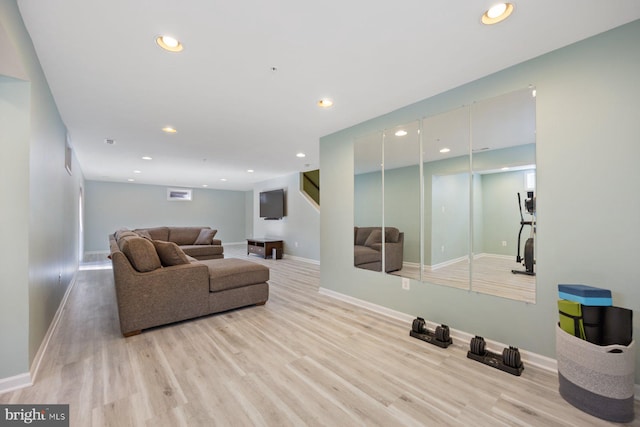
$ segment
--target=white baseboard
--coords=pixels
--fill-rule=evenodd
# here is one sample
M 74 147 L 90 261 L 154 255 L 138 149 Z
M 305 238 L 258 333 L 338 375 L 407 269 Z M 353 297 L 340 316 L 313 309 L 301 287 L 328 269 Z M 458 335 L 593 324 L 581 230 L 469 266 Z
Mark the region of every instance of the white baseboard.
M 436 270 L 440 268 L 448 266 L 462 261 L 469 260 L 469 256 L 467 255 L 468 256 L 464 256 L 457 258 L 448 260 L 437 264 L 431 265 L 425 265 L 423 270 L 427 272 Z
M 31 365 L 30 372 L 21 374 L 11 377 L 0 379 L 0 394 L 31 386 L 35 383 L 38 372 L 42 361 L 46 353 L 48 346 L 53 335 L 56 330 L 67 302 L 70 293 L 76 283 L 78 271 L 76 270 L 66 290 L 64 295 L 44 337 Z
M 320 265 L 320 261 L 318 260 L 311 259 L 292 255 L 283 253 L 283 258 L 288 259 L 319 265 Z M 242 245 L 246 246 L 246 241 L 244 242 L 226 243 L 222 246 L 231 245 Z
M 86 251 L 85 250 L 84 255 L 95 255 L 108 254 L 111 252 L 108 250 L 98 250 L 94 251 Z
M 402 321 L 407 323 L 409 328 L 415 317 L 411 315 L 382 306 L 344 294 L 328 289 L 320 287 L 319 293 L 354 305 L 386 316 L 396 320 Z M 557 362 L 555 359 L 532 352 L 521 349 L 519 349 L 523 362 L 550 372 L 557 373 Z M 455 345 L 459 345 L 465 347 L 469 347 L 470 342 L 475 335 L 462 331 L 450 328 L 450 335 L 454 341 Z M 507 347 L 507 345 L 491 340 L 485 339 L 487 349 L 501 354 L 503 348 Z M 640 384 L 635 384 L 635 390 L 634 399 L 640 401 Z M 430 329 L 435 329 L 439 324 L 424 319 Z
M 30 373 L 25 373 L 6 378 L 0 379 L 0 394 L 17 390 L 22 388 L 29 387 L 33 385 L 33 381 Z
M 400 321 L 406 322 L 409 328 L 415 316 L 404 313 L 346 295 L 324 288 L 320 288 L 319 293 L 335 298 L 340 300 L 375 312 Z M 520 349 L 521 356 L 522 360 L 532 365 L 548 371 L 557 372 L 557 360 L 528 351 Z M 462 331 L 450 328 L 450 335 L 454 340 L 455 344 L 468 347 L 471 340 L 475 335 Z M 507 345 L 491 340 L 485 339 L 487 345 L 487 349 L 500 353 Z M 434 330 L 439 324 L 426 320 L 427 325 Z
M 415 317 L 405 313 L 401 312 L 382 306 L 344 294 L 328 289 L 320 287 L 319 289 L 319 293 L 369 310 L 403 322 L 411 323 Z
M 317 265 L 321 265 L 319 260 L 310 259 L 296 256 L 287 254 L 283 254 L 283 258 L 288 259 L 304 262 Z
M 30 372 L 32 381 L 35 382 L 42 361 L 46 352 L 52 336 L 56 330 L 67 302 L 69 296 L 76 283 L 78 271 L 76 270 L 69 284 L 52 320 L 41 344 L 31 366 Z

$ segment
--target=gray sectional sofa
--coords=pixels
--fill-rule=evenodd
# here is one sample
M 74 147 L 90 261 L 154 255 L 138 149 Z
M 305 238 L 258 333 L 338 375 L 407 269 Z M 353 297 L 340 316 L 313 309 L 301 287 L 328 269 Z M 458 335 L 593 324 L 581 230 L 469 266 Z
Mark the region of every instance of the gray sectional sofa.
M 122 334 L 126 337 L 138 334 L 144 329 L 246 306 L 265 304 L 269 296 L 269 269 L 263 265 L 242 259 L 224 259 L 221 254 L 209 254 L 205 256 L 220 256 L 215 259 L 197 259 L 186 254 L 176 242 L 150 238 L 159 234 L 120 230 L 109 236 L 110 256 L 112 262 L 120 327 Z
M 354 227 L 354 264 L 356 267 L 376 271 L 382 271 L 382 227 Z M 385 271 L 390 272 L 402 269 L 404 234 L 394 227 L 384 227 L 385 239 Z
M 193 226 L 189 227 L 157 227 L 132 230 L 137 234 L 155 240 L 174 242 L 188 255 L 200 260 L 224 258 L 222 242 L 214 237 L 218 231 L 207 227 L 200 227 Z M 117 231 L 116 235 L 130 230 L 123 229 Z

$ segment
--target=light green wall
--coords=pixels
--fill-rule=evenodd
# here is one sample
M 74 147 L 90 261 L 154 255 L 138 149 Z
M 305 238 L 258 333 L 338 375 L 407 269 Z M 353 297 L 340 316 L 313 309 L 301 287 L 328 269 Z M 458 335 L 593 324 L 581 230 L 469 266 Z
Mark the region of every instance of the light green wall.
M 424 228 L 425 265 L 434 265 L 467 256 L 469 251 L 469 161 L 467 156 L 424 163 L 425 187 L 425 224 Z M 496 189 L 489 188 L 484 197 L 482 175 L 476 174 L 474 189 L 474 253 L 481 253 L 487 251 L 496 254 L 515 255 L 519 217 L 514 193 L 524 191 L 522 178 L 519 187 L 514 185 L 504 188 L 504 183 L 495 177 L 503 175 L 499 173 L 489 180 Z M 418 165 L 386 170 L 384 177 L 385 207 L 385 225 L 397 227 L 405 233 L 404 262 L 420 263 L 420 217 L 419 213 L 420 193 Z M 359 226 L 373 226 L 381 224 L 382 172 L 369 172 L 354 176 L 354 225 Z M 474 167 L 480 170 L 498 169 L 505 164 L 520 165 L 535 163 L 535 144 L 519 146 L 474 154 Z M 485 226 L 490 231 L 491 245 L 486 249 L 484 244 Z M 500 236 L 499 243 L 506 239 L 509 245 L 496 247 L 496 236 Z M 485 218 L 483 205 L 491 215 Z M 523 172 L 513 172 L 522 176 Z
M 397 228 L 404 233 L 404 249 L 403 258 L 404 262 L 420 263 L 420 201 L 419 197 L 420 187 L 419 167 L 416 165 L 407 167 L 392 169 L 384 171 L 384 225 Z
M 517 239 L 521 220 L 517 200 L 517 193 L 520 193 L 522 200 L 522 210 L 525 221 L 530 221 L 531 217 L 526 210 L 524 204 L 527 194 L 525 183 L 525 175 L 527 171 L 516 171 L 481 175 L 481 179 L 483 203 L 483 209 L 482 213 L 483 244 L 477 248 L 478 253 L 484 253 L 502 255 L 516 256 L 517 250 Z M 521 255 L 524 255 L 524 242 L 530 237 L 531 227 L 525 226 L 522 231 L 521 244 Z M 507 243 L 506 247 L 501 245 L 503 241 Z
M 431 182 L 432 186 L 431 197 L 427 203 L 425 199 L 425 209 L 431 208 L 431 228 L 425 230 L 425 245 L 431 245 L 431 258 L 425 259 L 425 264 L 432 266 L 448 261 L 468 256 L 469 252 L 470 186 L 470 173 L 456 173 L 458 174 L 436 175 L 431 176 Z
M 244 242 L 246 229 L 245 224 L 246 192 L 209 189 L 192 189 L 192 201 L 167 201 L 167 186 L 95 181 L 87 180 L 85 186 L 85 251 L 108 251 L 108 235 L 123 227 L 132 229 L 159 226 L 209 226 L 219 231 L 215 237 L 225 243 Z
M 282 239 L 284 243 L 284 251 L 286 255 L 313 261 L 319 261 L 320 253 L 319 241 L 320 227 L 320 214 L 316 207 L 300 192 L 300 173 L 294 173 L 255 184 L 253 191 L 253 235 L 245 237 L 270 237 Z M 280 220 L 266 220 L 259 217 L 259 192 L 267 191 L 281 188 L 285 190 L 286 210 L 286 216 Z M 321 198 L 325 197 L 323 189 Z M 350 233 L 353 237 L 353 228 Z
M 79 250 L 79 193 L 83 182 L 82 173 L 74 156 L 72 163 L 73 176 L 69 175 L 64 168 L 66 128 L 61 119 L 15 1 L 7 0 L 0 2 L 0 27 L 4 29 L 3 43 L 0 52 L 12 52 L 13 69 L 24 73 L 29 82 L 19 82 L 4 78 L 0 90 L 2 127 L 2 184 L 3 189 L 2 216 L 2 235 L 12 252 L 1 257 L 8 265 L 2 266 L 3 282 L 2 314 L 0 318 L 0 339 L 2 343 L 0 370 L 0 379 L 27 373 L 78 266 Z
M 385 204 L 384 215 L 384 222 L 385 226 L 398 228 L 404 235 L 404 249 L 403 258 L 405 262 L 420 263 L 419 239 L 420 213 L 419 207 L 420 199 L 414 196 L 419 193 L 419 169 L 417 165 L 400 168 L 385 170 L 384 179 Z M 354 176 L 354 198 L 355 210 L 354 225 L 359 227 L 376 226 L 382 226 L 382 172 L 369 172 Z
M 363 227 L 381 226 L 382 222 L 382 175 L 380 171 L 360 174 L 354 176 L 354 226 Z
M 0 142 L 3 151 L 0 157 L 0 194 L 4 194 L 0 201 L 0 235 L 14 244 L 0 245 L 0 270 L 2 274 L 2 296 L 0 304 L 0 379 L 27 372 L 29 367 L 28 350 L 29 331 L 28 326 L 28 241 L 29 229 L 28 225 L 29 211 L 29 133 L 30 83 L 7 78 L 0 76 Z
M 612 289 L 615 305 L 637 309 L 640 299 L 636 268 L 640 230 L 636 220 L 640 207 L 640 198 L 635 196 L 640 177 L 637 161 L 640 156 L 638 106 L 640 95 L 637 74 L 640 69 L 640 20 L 532 60 L 345 130 L 321 138 L 320 150 L 323 196 L 323 213 L 321 219 L 321 286 L 332 290 L 413 315 L 420 315 L 433 321 L 555 358 L 555 325 L 557 321 L 557 283 L 582 283 Z M 410 291 L 402 291 L 400 278 L 353 268 L 353 142 L 355 138 L 385 128 L 525 87 L 531 84 L 537 86 L 537 206 L 538 210 L 537 251 L 537 304 L 531 304 L 440 286 L 413 282 Z M 639 334 L 640 316 L 634 316 L 634 334 Z M 637 352 L 636 382 L 640 382 L 640 356 Z

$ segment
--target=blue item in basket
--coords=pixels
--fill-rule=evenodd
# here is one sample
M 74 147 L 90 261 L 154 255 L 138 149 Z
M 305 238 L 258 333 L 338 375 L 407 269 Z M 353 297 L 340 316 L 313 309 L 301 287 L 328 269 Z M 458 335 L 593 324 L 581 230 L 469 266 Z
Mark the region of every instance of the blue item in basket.
M 606 289 L 598 288 L 585 285 L 575 284 L 559 284 L 558 286 L 559 298 L 580 303 L 580 304 L 588 306 L 611 306 L 612 302 L 611 291 Z

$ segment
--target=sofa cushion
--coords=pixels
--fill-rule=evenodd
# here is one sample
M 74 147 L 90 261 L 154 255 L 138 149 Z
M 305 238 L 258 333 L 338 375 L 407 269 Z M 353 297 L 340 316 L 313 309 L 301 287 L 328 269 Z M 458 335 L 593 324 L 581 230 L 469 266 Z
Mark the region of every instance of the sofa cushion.
M 198 258 L 207 257 L 218 256 L 222 257 L 224 252 L 223 246 L 219 245 L 183 245 L 179 247 L 181 248 L 185 254 Z
M 153 240 L 153 244 L 163 266 L 169 266 L 185 264 L 189 264 L 190 262 L 186 255 L 178 245 L 172 242 L 168 242 L 156 240 Z
M 209 271 L 210 281 L 210 292 L 216 292 L 265 282 L 269 280 L 269 271 L 268 267 L 246 260 L 231 258 L 225 259 L 217 259 L 197 261 L 208 266 Z
M 161 263 L 153 243 L 145 238 L 129 236 L 121 239 L 122 243 L 121 250 L 126 256 L 133 267 L 140 272 L 148 272 L 162 267 Z
M 382 233 L 380 229 L 375 229 L 370 233 L 365 242 L 364 246 L 372 247 L 371 246 L 377 243 L 381 243 L 382 241 Z
M 400 233 L 399 229 L 398 229 L 394 227 L 385 227 L 385 242 L 390 243 L 394 243 L 398 242 Z
M 169 235 L 168 240 L 175 243 L 179 245 L 193 245 L 200 233 L 203 228 L 210 228 L 208 227 L 169 227 Z
M 370 263 L 375 262 L 381 262 L 382 257 L 381 252 L 366 246 L 354 246 L 354 265 L 358 265 Z
M 213 243 L 213 239 L 217 231 L 209 228 L 203 228 L 200 232 L 196 239 L 193 243 L 195 245 L 210 245 Z
M 133 231 L 137 232 L 146 231 L 151 237 L 151 239 L 156 240 L 169 241 L 169 227 L 152 227 L 154 228 L 136 229 Z

